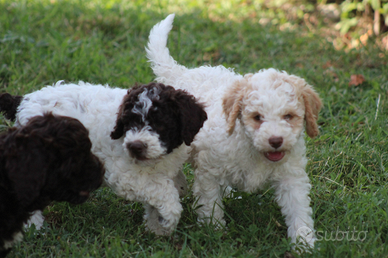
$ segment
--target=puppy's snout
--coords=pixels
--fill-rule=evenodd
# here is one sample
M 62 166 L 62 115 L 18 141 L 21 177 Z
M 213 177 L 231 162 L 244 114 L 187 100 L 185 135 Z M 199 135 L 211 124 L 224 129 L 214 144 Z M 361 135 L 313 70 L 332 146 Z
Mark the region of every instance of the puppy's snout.
M 137 140 L 138 141 L 131 142 L 127 144 L 127 147 L 131 154 L 132 155 L 136 158 L 141 160 L 146 158 L 145 157 L 145 156 L 147 148 L 147 144 L 146 144 L 142 142 Z
M 283 138 L 281 137 L 274 137 L 274 136 L 269 139 L 269 144 L 276 149 L 280 147 L 281 146 L 283 142 Z

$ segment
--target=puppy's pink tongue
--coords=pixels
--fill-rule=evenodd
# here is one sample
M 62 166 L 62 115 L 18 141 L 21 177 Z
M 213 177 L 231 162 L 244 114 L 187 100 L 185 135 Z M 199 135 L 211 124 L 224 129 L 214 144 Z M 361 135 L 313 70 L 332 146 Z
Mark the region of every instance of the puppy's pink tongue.
M 271 161 L 276 162 L 276 161 L 280 161 L 285 155 L 285 153 L 283 152 L 266 152 L 265 155 L 265 157 Z

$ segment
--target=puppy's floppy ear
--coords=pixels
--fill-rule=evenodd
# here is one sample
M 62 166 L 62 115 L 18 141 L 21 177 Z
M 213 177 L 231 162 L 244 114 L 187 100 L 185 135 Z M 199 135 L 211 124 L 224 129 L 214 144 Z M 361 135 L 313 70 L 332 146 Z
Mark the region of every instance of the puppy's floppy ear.
M 125 121 L 129 119 L 126 117 L 130 111 L 132 109 L 135 102 L 139 93 L 142 92 L 141 85 L 139 84 L 135 84 L 132 88 L 128 90 L 126 95 L 125 95 L 121 104 L 118 111 L 117 116 L 116 124 L 113 131 L 111 132 L 110 137 L 114 140 L 121 138 L 124 134 L 124 129 Z
M 124 124 L 123 119 L 126 103 L 129 101 L 130 97 L 130 90 L 128 90 L 127 94 L 123 99 L 122 103 L 119 108 L 117 115 L 116 123 L 114 128 L 110 135 L 111 139 L 116 140 L 122 137 L 124 133 Z
M 8 174 L 8 177 L 11 181 L 18 199 L 23 207 L 26 207 L 32 204 L 41 194 L 41 190 L 44 186 L 46 181 L 48 168 L 47 160 L 40 150 L 37 151 L 30 148 L 25 148 L 22 146 L 28 146 L 24 143 L 28 140 L 22 137 L 15 140 L 20 142 L 20 144 L 15 144 L 16 155 L 7 159 L 6 166 Z M 36 148 L 42 148 L 40 146 Z
M 304 98 L 305 110 L 306 131 L 308 135 L 308 136 L 312 138 L 316 137 L 319 133 L 318 127 L 317 123 L 318 115 L 323 105 L 321 100 L 318 95 L 313 89 L 310 85 L 306 84 L 303 89 L 302 94 L 303 100 Z
M 223 111 L 226 116 L 227 124 L 228 128 L 227 129 L 230 136 L 233 133 L 235 126 L 237 118 L 240 117 L 241 113 L 241 109 L 242 101 L 244 94 L 244 89 L 247 87 L 248 83 L 247 79 L 243 79 L 235 82 L 233 86 L 227 91 L 223 98 Z
M 111 139 L 116 140 L 122 137 L 124 133 L 124 124 L 120 116 L 120 112 L 117 117 L 116 123 L 114 129 L 111 133 L 110 135 Z
M 203 124 L 207 119 L 207 115 L 202 104 L 198 103 L 194 96 L 191 95 L 182 90 L 177 90 L 177 94 L 175 98 L 177 102 L 180 113 L 181 120 L 182 126 L 182 136 L 183 140 L 188 147 L 194 139 L 195 136 L 199 131 L 203 125 Z

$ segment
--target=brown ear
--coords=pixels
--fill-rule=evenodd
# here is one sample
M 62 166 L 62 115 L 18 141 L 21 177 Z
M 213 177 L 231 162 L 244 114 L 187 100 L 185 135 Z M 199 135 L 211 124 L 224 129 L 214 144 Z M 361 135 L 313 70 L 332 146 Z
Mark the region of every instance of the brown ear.
M 207 114 L 204 109 L 204 104 L 198 103 L 194 96 L 191 95 L 184 91 L 180 90 L 173 90 L 177 93 L 175 98 L 179 108 L 181 115 L 180 114 L 182 126 L 182 136 L 183 140 L 188 147 L 194 139 L 196 135 L 202 127 L 204 123 L 207 119 Z
M 12 121 L 15 121 L 17 110 L 17 109 L 21 102 L 23 98 L 22 96 L 13 96 L 8 93 L 3 93 L 1 94 L 0 95 L 0 113 L 3 113 L 6 119 L 8 119 Z
M 302 96 L 304 100 L 305 106 L 305 115 L 306 127 L 306 131 L 309 137 L 313 138 L 317 136 L 319 133 L 318 127 L 317 123 L 318 115 L 323 105 L 321 100 L 318 95 L 313 89 L 311 86 L 306 84 L 302 92 Z
M 116 140 L 120 138 L 124 135 L 124 124 L 122 118 L 124 114 L 123 114 L 125 107 L 126 103 L 129 101 L 130 97 L 130 90 L 128 90 L 127 95 L 125 95 L 121 104 L 118 109 L 116 123 L 114 128 L 110 135 L 110 136 L 112 140 Z
M 245 79 L 241 79 L 243 80 L 238 81 L 237 80 L 231 88 L 231 89 L 227 91 L 223 98 L 223 112 L 225 112 L 228 129 L 229 136 L 233 133 L 235 126 L 237 118 L 241 115 L 241 108 L 243 96 L 244 89 L 248 85 L 248 81 Z
M 120 138 L 124 135 L 124 125 L 121 118 L 118 117 L 121 115 L 118 115 L 115 126 L 113 130 L 110 135 L 110 136 L 112 140 L 116 140 Z

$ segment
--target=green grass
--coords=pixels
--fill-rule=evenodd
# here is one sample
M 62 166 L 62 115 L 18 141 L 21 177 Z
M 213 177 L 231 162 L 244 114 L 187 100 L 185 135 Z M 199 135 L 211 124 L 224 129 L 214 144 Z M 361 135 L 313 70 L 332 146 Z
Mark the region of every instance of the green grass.
M 0 0 L 0 90 L 16 94 L 25 94 L 62 80 L 74 82 L 79 80 L 128 88 L 137 82 L 146 83 L 152 81 L 154 77 L 145 57 L 145 50 L 149 29 L 169 13 L 177 12 L 173 30 L 170 34 L 169 46 L 171 53 L 178 62 L 190 67 L 208 64 L 230 66 L 240 73 L 254 72 L 260 69 L 272 67 L 303 77 L 319 92 L 325 105 L 319 119 L 321 134 L 315 139 L 307 139 L 309 163 L 307 168 L 312 184 L 311 203 L 314 213 L 315 227 L 322 237 L 313 253 L 303 257 L 385 257 L 388 252 L 388 189 L 387 185 L 388 151 L 388 97 L 388 57 L 371 41 L 363 49 L 336 50 L 324 37 L 309 30 L 303 23 L 303 13 L 299 10 L 293 19 L 287 19 L 287 12 L 278 7 L 283 3 L 276 1 L 270 9 L 263 1 L 221 0 L 208 1 L 178 0 L 122 1 L 118 0 L 102 1 L 92 0 L 50 1 L 46 0 L 22 1 Z M 290 240 L 286 238 L 287 229 L 271 190 L 249 195 L 241 192 L 242 199 L 226 199 L 227 230 L 217 230 L 207 226 L 201 227 L 196 224 L 196 215 L 190 207 L 194 200 L 191 193 L 183 199 L 184 212 L 175 234 L 170 237 L 159 237 L 145 231 L 142 222 L 143 206 L 116 197 L 110 189 L 104 188 L 95 192 L 84 205 L 74 206 L 64 203 L 56 203 L 45 210 L 47 226 L 41 233 L 30 228 L 26 233 L 24 241 L 16 246 L 9 257 L 283 257 L 285 252 L 291 250 Z M 362 74 L 367 81 L 358 86 L 348 86 L 352 74 Z M 354 230 L 367 232 L 363 241 L 349 239 Z M 190 187 L 193 182 L 192 170 L 187 166 L 186 171 Z M 10 125 L 0 117 L 1 129 Z M 349 237 L 339 241 L 341 234 L 347 230 Z M 270 24 L 260 25 L 260 19 L 270 19 Z M 287 23 L 292 30 L 279 29 Z

